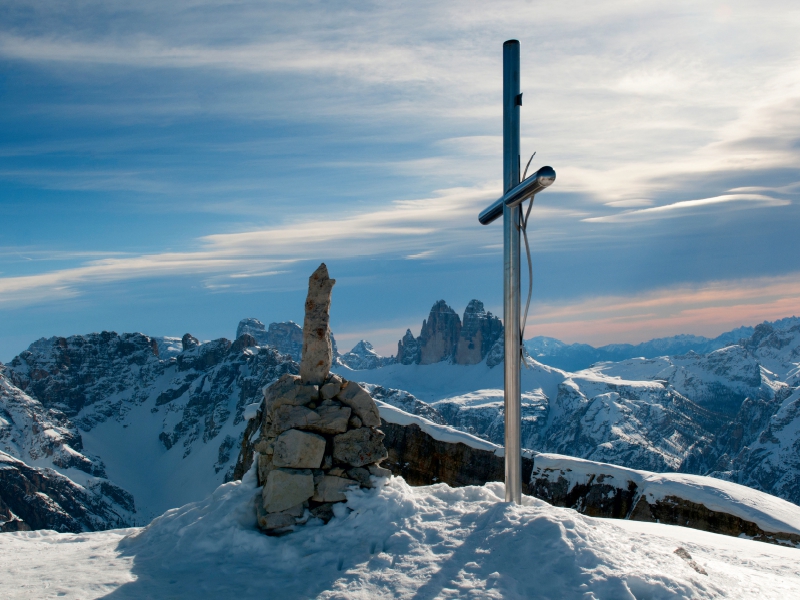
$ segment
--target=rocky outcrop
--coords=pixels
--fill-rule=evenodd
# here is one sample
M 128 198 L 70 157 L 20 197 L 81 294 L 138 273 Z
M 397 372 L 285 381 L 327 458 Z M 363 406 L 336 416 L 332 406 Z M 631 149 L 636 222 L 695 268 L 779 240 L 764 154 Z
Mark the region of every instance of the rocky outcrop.
M 414 364 L 419 364 L 420 360 L 420 346 L 418 340 L 413 335 L 409 328 L 402 339 L 398 341 L 398 349 L 396 357 L 396 361 L 401 364 L 407 365 Z
M 461 322 L 457 314 L 443 299 L 434 304 L 430 311 L 428 319 L 424 320 L 419 338 L 420 352 L 420 364 L 433 364 L 453 357 L 461 330 Z
M 471 300 L 465 310 L 461 330 L 455 351 L 454 362 L 461 365 L 477 364 L 485 358 L 503 331 L 503 326 L 501 320 L 485 310 L 483 303 L 478 300 Z
M 456 364 L 476 364 L 484 360 L 502 337 L 502 321 L 484 309 L 483 303 L 477 300 L 471 300 L 465 310 L 463 324 L 458 315 L 443 299 L 433 305 L 427 319 L 423 321 L 420 336 L 415 338 L 409 329 L 399 342 L 396 361 L 402 364 L 431 364 L 448 360 Z
M 146 396 L 141 393 L 146 385 L 156 379 L 164 371 L 158 357 L 158 343 L 141 333 L 119 334 L 112 331 L 79 336 L 42 338 L 12 360 L 7 366 L 7 376 L 14 385 L 40 401 L 45 407 L 63 411 L 69 418 L 77 415 L 84 407 L 106 399 L 116 392 L 124 390 L 124 394 L 143 400 Z M 116 389 L 105 389 L 110 374 L 114 374 L 117 381 L 124 380 L 130 384 L 120 388 L 115 384 Z
M 607 465 L 559 456 L 558 465 L 546 455 L 522 456 L 522 491 L 556 506 L 567 507 L 589 516 L 666 523 L 738 537 L 744 536 L 760 541 L 800 548 L 800 534 L 766 530 L 751 520 L 735 514 L 735 501 L 731 500 L 731 512 L 712 510 L 695 499 L 673 495 L 656 498 L 649 494 L 636 472 Z M 402 425 L 383 421 L 381 429 L 386 433 L 385 441 L 389 456 L 382 464 L 412 485 L 427 485 L 443 483 L 456 487 L 504 480 L 504 457 L 492 451 L 472 447 L 466 444 L 441 441 L 424 432 L 417 424 Z M 693 494 L 694 486 L 687 486 L 687 496 Z
M 267 329 L 260 320 L 253 318 L 247 318 L 240 321 L 237 328 L 237 339 L 246 333 L 253 336 L 259 346 L 268 346 L 283 354 L 288 354 L 296 361 L 300 361 L 302 353 L 303 336 L 301 328 L 292 321 L 277 323 L 270 323 Z
M 200 341 L 189 333 L 185 333 L 181 340 L 182 351 L 186 351 L 196 347 L 200 345 Z
M 47 529 L 75 533 L 130 526 L 134 524 L 132 516 L 135 511 L 133 499 L 128 493 L 105 480 L 92 478 L 82 487 L 68 478 L 51 469 L 33 467 L 0 451 L 0 532 Z
M 454 487 L 470 485 L 481 485 L 490 481 L 504 481 L 505 471 L 504 458 L 491 451 L 474 448 L 462 443 L 451 443 L 438 440 L 422 431 L 417 424 L 401 425 L 384 421 L 380 426 L 386 435 L 384 442 L 389 456 L 383 464 L 395 475 L 403 477 L 410 485 L 430 485 L 436 483 L 446 483 Z M 529 494 L 531 489 L 527 486 L 533 466 L 533 460 L 524 456 L 522 461 L 523 481 L 523 492 Z
M 800 548 L 800 535 L 791 533 L 765 531 L 755 523 L 724 511 L 713 511 L 702 504 L 674 496 L 668 496 L 651 503 L 646 496 L 641 496 L 630 515 L 630 520 L 653 522 L 687 527 L 735 537 L 745 537 L 759 541 Z

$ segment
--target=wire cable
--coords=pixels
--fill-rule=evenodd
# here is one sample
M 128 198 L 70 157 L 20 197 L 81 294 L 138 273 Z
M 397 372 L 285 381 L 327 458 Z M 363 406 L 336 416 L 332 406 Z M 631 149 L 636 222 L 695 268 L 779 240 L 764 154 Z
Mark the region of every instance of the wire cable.
M 527 235 L 527 226 L 535 196 L 531 195 L 524 218 L 522 212 L 522 202 L 520 206 L 519 223 L 516 228 L 522 233 L 525 246 L 528 268 L 528 291 L 524 314 L 521 324 L 520 333 L 520 359 L 525 368 L 530 368 L 525 359 L 524 338 L 524 334 L 532 293 L 532 263 L 528 238 Z M 528 169 L 536 152 L 534 152 L 526 165 L 521 181 L 525 180 Z

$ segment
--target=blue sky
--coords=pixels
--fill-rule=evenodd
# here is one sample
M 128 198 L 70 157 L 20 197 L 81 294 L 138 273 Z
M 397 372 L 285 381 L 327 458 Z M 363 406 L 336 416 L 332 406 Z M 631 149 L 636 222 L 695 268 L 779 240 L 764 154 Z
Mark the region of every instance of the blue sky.
M 331 324 L 343 349 L 365 337 L 389 355 L 408 326 L 416 333 L 433 302 L 442 297 L 460 312 L 472 297 L 501 313 L 501 226 L 479 226 L 476 214 L 500 194 L 502 41 L 517 37 L 522 48 L 522 152 L 558 171 L 557 184 L 537 198 L 530 226 L 534 257 L 534 300 L 526 336 L 545 335 L 589 343 L 634 342 L 683 332 L 714 335 L 733 327 L 800 313 L 800 209 L 800 10 L 795 3 L 677 2 L 336 2 L 5 2 L 0 5 L 0 360 L 8 360 L 38 337 L 108 330 L 231 338 L 241 317 L 300 321 L 308 275 L 324 260 L 336 279 Z

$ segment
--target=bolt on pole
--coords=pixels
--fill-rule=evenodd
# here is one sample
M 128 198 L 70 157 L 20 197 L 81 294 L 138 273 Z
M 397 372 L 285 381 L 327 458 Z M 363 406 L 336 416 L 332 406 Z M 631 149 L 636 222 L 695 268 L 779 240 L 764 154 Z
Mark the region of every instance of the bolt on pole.
M 521 209 L 519 205 L 511 207 L 503 205 L 504 256 L 504 341 L 505 349 L 504 372 L 505 436 L 505 498 L 507 502 L 521 503 L 521 444 L 520 425 L 521 419 L 520 374 L 521 339 L 520 326 L 520 233 L 518 227 Z M 504 195 L 520 183 L 520 46 L 518 40 L 509 40 L 503 44 L 503 177 Z

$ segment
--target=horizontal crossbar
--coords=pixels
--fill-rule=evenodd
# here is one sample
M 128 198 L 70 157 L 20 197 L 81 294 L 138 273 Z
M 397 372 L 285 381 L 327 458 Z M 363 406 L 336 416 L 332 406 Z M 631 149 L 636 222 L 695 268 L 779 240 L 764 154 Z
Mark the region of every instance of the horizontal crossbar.
M 503 215 L 503 205 L 511 207 L 518 205 L 526 199 L 538 193 L 552 184 L 555 180 L 556 174 L 553 168 L 549 166 L 544 166 L 513 188 L 478 215 L 481 224 L 486 225 L 492 222 Z

